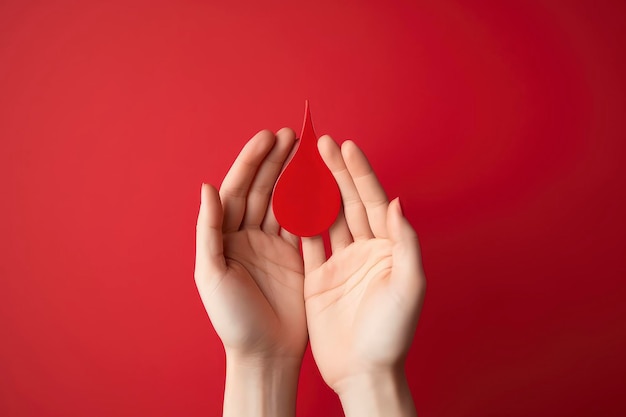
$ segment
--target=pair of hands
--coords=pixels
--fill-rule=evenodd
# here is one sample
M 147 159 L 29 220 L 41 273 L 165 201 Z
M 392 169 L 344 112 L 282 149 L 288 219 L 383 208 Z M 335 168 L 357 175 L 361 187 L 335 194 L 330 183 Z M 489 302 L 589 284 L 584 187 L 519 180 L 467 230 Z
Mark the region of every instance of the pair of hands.
M 344 207 L 329 232 L 332 255 L 327 260 L 321 236 L 300 239 L 280 227 L 273 214 L 271 196 L 274 185 L 296 141 L 294 131 L 285 128 L 276 133 L 261 131 L 246 144 L 226 176 L 219 191 L 203 183 L 197 229 L 195 281 L 208 315 L 225 348 L 227 360 L 224 415 L 294 415 L 298 375 L 303 354 L 309 339 L 314 358 L 324 380 L 339 396 L 347 415 L 413 415 L 414 408 L 404 373 L 404 359 L 411 343 L 422 303 L 425 286 L 417 236 L 404 216 L 398 198 L 390 203 L 365 156 L 353 142 L 347 141 L 340 147 L 327 135 L 317 141 L 320 154 L 339 185 Z

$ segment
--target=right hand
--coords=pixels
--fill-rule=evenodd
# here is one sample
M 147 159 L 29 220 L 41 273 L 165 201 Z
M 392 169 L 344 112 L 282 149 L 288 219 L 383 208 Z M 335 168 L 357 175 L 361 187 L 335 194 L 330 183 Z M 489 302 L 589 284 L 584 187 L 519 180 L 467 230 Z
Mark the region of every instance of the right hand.
M 201 202 L 197 226 L 195 281 L 208 315 L 225 348 L 228 357 L 249 363 L 289 362 L 298 368 L 307 343 L 307 334 L 303 295 L 303 267 L 298 238 L 280 228 L 271 208 L 270 196 L 281 169 L 295 142 L 295 133 L 290 129 L 282 129 L 275 135 L 268 131 L 259 132 L 245 146 L 227 174 L 219 191 L 207 184 L 202 185 Z

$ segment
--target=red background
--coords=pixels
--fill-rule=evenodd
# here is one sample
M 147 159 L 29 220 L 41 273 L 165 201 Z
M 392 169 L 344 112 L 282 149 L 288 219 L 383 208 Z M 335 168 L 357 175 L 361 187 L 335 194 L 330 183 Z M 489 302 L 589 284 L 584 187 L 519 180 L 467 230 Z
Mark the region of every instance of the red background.
M 480 1 L 245 3 L 219 5 L 196 1 L 51 2 L 11 0 L 0 5 L 0 416 L 202 416 L 220 413 L 224 374 L 223 349 L 205 314 L 193 283 L 194 234 L 201 181 L 219 183 L 244 142 L 261 128 L 300 127 L 305 97 L 310 100 L 317 134 L 330 133 L 339 141 L 354 139 L 367 152 L 391 198 L 400 194 L 407 214 L 420 234 L 429 286 L 425 306 L 407 366 L 411 387 L 421 416 L 625 416 L 626 358 L 626 202 L 624 190 L 626 34 L 624 1 Z M 323 383 L 308 352 L 300 382 L 298 416 L 342 415 L 337 399 Z

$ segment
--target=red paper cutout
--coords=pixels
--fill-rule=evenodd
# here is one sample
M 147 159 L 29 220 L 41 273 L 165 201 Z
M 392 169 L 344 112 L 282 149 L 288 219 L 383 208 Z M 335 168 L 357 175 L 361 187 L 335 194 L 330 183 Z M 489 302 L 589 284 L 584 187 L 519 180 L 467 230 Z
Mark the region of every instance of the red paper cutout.
M 322 159 L 317 147 L 317 138 L 312 124 L 308 101 L 305 101 L 305 116 L 297 150 L 279 178 L 274 188 L 272 204 L 275 216 L 280 225 L 288 231 L 298 236 L 307 237 L 318 235 L 330 227 L 336 218 L 340 208 L 341 198 L 339 189 L 332 174 Z

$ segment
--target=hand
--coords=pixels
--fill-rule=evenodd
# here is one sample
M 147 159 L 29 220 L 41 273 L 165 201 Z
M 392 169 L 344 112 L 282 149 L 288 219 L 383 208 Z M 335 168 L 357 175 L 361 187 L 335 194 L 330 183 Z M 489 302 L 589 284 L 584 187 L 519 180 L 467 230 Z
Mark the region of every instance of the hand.
M 225 177 L 219 192 L 209 185 L 203 183 L 197 229 L 195 279 L 201 297 L 211 321 L 225 348 L 227 359 L 227 371 L 224 415 L 290 415 L 295 408 L 295 395 L 300 364 L 307 342 L 307 333 L 303 294 L 303 263 L 299 250 L 299 239 L 279 227 L 271 209 L 270 198 L 275 183 L 283 165 L 295 142 L 295 134 L 289 129 L 282 129 L 275 135 L 268 131 L 261 131 L 247 143 Z
M 338 393 L 347 415 L 411 415 L 415 412 L 404 374 L 404 360 L 412 340 L 424 296 L 425 278 L 422 269 L 417 236 L 404 216 L 398 199 L 389 203 L 385 194 L 365 156 L 353 142 L 346 141 L 340 149 L 330 137 L 324 136 L 318 142 L 320 153 L 339 185 L 343 202 L 343 210 L 329 232 L 332 256 L 326 260 L 322 237 L 302 238 L 302 244 L 305 269 L 305 302 L 309 334 L 313 356 L 326 383 Z

